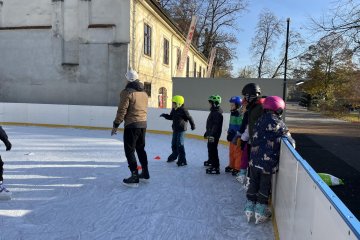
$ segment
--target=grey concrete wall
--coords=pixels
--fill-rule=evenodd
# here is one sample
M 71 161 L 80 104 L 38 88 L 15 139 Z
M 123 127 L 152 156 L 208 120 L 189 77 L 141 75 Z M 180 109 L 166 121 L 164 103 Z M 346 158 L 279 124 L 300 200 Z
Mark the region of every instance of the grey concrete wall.
M 182 95 L 185 99 L 185 105 L 188 109 L 197 110 L 209 110 L 209 105 L 207 100 L 210 95 L 219 94 L 222 98 L 222 103 L 221 105 L 225 112 L 229 112 L 230 108 L 228 102 L 231 97 L 237 95 L 242 96 L 241 92 L 243 87 L 247 84 L 252 82 L 257 83 L 260 85 L 262 91 L 262 95 L 266 96 L 275 95 L 282 97 L 283 91 L 283 79 L 240 79 L 202 78 L 173 78 L 173 95 Z
M 63 65 L 64 43 L 62 38 L 54 35 L 51 29 L 47 30 L 32 30 L 4 30 L 0 31 L 0 102 L 9 102 L 37 103 L 56 104 L 92 105 L 105 106 L 112 106 L 117 105 L 119 98 L 119 93 L 125 84 L 124 76 L 127 66 L 127 62 L 128 44 L 79 44 L 79 65 Z

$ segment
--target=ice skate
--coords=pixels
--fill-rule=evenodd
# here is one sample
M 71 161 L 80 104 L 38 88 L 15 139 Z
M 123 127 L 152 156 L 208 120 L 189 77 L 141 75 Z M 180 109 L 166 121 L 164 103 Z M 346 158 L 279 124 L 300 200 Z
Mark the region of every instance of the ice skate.
M 250 179 L 251 178 L 247 177 L 246 178 L 243 188 L 246 192 L 247 191 L 249 187 L 250 183 Z
M 207 169 L 206 170 L 206 174 L 220 174 L 220 172 L 219 168 L 211 167 Z
M 224 169 L 226 173 L 229 173 L 233 171 L 233 167 L 232 169 L 230 166 L 226 166 L 228 167 L 224 167 L 226 168 Z
M 239 170 L 235 169 L 233 169 L 232 172 L 232 176 L 237 176 L 237 175 L 239 172 Z
M 247 200 L 246 205 L 245 203 L 244 211 L 247 218 L 247 220 L 249 223 L 254 216 L 254 212 L 255 204 L 253 201 Z
M 168 158 L 167 162 L 173 162 L 178 158 L 176 157 L 175 157 L 172 153 Z
M 204 162 L 204 166 L 209 167 L 207 166 L 211 166 L 211 162 L 210 164 L 209 160 L 205 161 Z
M 187 165 L 186 161 L 178 161 L 177 163 L 178 167 L 186 166 Z
M 244 184 L 245 183 L 246 175 L 246 170 L 244 169 L 240 169 L 239 173 L 237 174 L 236 179 L 240 184 Z
M 132 174 L 129 178 L 123 179 L 123 183 L 125 186 L 132 187 L 138 187 L 139 181 L 139 177 L 137 172 L 132 172 Z
M 1 182 L 0 184 L 0 200 L 10 200 L 11 198 L 12 193 L 7 189 L 5 187 Z
M 143 166 L 142 171 L 139 175 L 139 177 L 138 175 L 140 181 L 144 182 L 148 182 L 150 178 L 148 170 L 145 166 L 144 168 Z
M 261 204 L 257 203 L 255 207 L 255 224 L 260 224 L 265 222 L 270 218 L 272 214 L 267 205 L 265 204 Z

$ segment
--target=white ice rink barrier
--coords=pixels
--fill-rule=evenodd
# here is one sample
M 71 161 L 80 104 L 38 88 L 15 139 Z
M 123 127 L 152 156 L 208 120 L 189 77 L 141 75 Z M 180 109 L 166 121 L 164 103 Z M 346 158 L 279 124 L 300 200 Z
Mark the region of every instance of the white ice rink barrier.
M 306 239 L 323 240 L 353 240 L 360 239 L 360 223 L 329 187 L 325 184 L 314 170 L 296 151 L 287 140 L 283 139 L 281 147 L 280 167 L 278 172 L 273 179 L 273 203 L 280 240 L 302 240 Z
M 272 203 L 274 208 L 280 240 L 351 240 L 360 239 L 360 223 L 327 185 L 321 179 L 305 160 L 292 148 L 288 141 L 284 140 L 281 147 L 280 171 L 274 176 L 273 183 Z M 70 126 L 77 127 L 111 128 L 116 113 L 117 107 L 35 104 L 11 103 L 0 103 L 0 123 L 11 123 Z M 161 109 L 149 108 L 148 113 L 148 129 L 154 131 L 171 132 L 171 122 L 159 117 L 161 113 L 169 113 L 171 109 Z M 201 137 L 204 133 L 208 111 L 190 111 L 196 125 L 196 130 L 187 132 Z M 224 114 L 223 133 L 221 139 L 225 141 L 229 118 L 229 114 Z
M 0 103 L 0 122 L 7 123 L 19 123 L 32 124 L 55 125 L 77 127 L 112 128 L 112 123 L 116 115 L 117 107 L 95 106 L 62 105 L 46 104 L 9 103 L 8 103 Z M 148 108 L 148 129 L 154 131 L 171 132 L 171 122 L 159 117 L 161 113 L 170 113 L 170 109 Z M 209 111 L 189 111 L 194 120 L 196 127 L 195 131 L 190 131 L 190 125 L 187 133 L 199 136 L 203 136 L 206 128 L 206 122 Z M 226 130 L 228 129 L 229 117 L 229 113 L 224 113 L 222 140 L 226 141 Z M 124 126 L 121 124 L 120 128 Z

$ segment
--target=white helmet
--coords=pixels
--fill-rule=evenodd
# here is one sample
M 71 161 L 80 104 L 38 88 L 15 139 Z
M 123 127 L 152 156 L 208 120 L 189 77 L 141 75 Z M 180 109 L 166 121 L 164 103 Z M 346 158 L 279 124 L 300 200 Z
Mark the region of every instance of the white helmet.
M 138 79 L 138 74 L 135 70 L 131 69 L 129 69 L 125 75 L 125 76 L 128 81 L 132 82 Z

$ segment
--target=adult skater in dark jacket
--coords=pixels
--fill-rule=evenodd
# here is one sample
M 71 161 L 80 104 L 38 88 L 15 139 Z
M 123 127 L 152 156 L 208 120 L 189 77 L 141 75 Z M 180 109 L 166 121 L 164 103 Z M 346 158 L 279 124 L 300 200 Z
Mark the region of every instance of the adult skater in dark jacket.
M 205 170 L 207 174 L 220 174 L 219 168 L 220 166 L 219 162 L 218 149 L 217 149 L 219 141 L 222 131 L 223 120 L 222 109 L 220 108 L 221 98 L 219 95 L 211 95 L 208 100 L 211 107 L 210 109 L 210 113 L 207 119 L 206 127 L 206 131 L 203 137 L 209 140 L 207 145 L 208 149 L 208 161 L 204 161 L 204 166 L 209 166 L 209 168 Z
M 185 133 L 187 129 L 187 122 L 189 122 L 191 127 L 191 131 L 195 129 L 195 125 L 193 119 L 190 115 L 188 111 L 184 106 L 184 100 L 183 96 L 177 95 L 172 98 L 173 107 L 169 115 L 164 113 L 159 116 L 165 118 L 165 119 L 174 121 L 172 125 L 173 132 L 171 148 L 172 146 L 172 154 L 168 158 L 167 162 L 172 162 L 178 159 L 177 165 L 180 166 L 178 167 L 187 165 L 187 163 L 184 145 L 184 139 Z
M 0 199 L 7 199 L 11 197 L 11 192 L 5 188 L 5 187 L 3 184 L 3 166 L 4 164 L 0 155 Z M 0 125 L 0 140 L 4 143 L 6 147 L 6 151 L 10 151 L 12 147 L 12 145 L 8 139 L 8 137 L 6 133 L 2 127 Z

